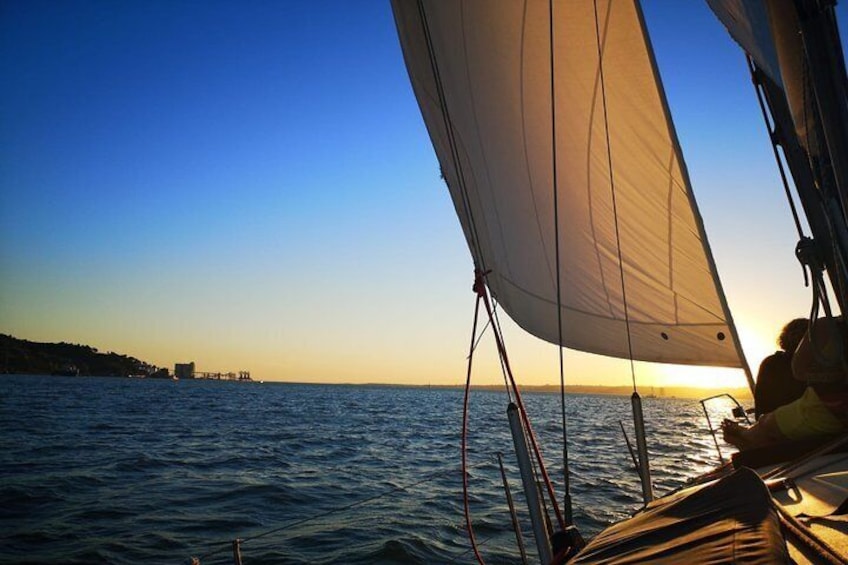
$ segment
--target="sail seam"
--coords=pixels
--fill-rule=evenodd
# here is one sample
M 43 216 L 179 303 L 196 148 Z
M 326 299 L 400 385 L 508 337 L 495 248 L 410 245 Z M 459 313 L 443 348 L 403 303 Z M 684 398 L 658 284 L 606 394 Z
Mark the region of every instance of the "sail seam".
M 696 302 L 689 301 L 690 304 L 698 308 L 705 313 L 715 318 L 717 322 L 692 322 L 682 324 L 678 322 L 645 322 L 637 320 L 630 320 L 631 325 L 672 325 L 679 328 L 715 326 L 716 327 L 724 327 L 726 324 L 723 318 L 702 307 Z M 555 306 L 556 302 L 538 294 L 526 290 L 508 278 L 500 276 L 501 282 L 505 283 L 524 295 L 535 299 L 541 302 Z M 602 320 L 621 321 L 614 316 L 606 316 L 564 304 L 563 303 L 562 308 L 567 311 L 585 315 Z
M 534 217 L 542 253 L 545 258 L 545 263 L 552 286 L 556 285 L 554 279 L 555 274 L 550 261 L 540 214 L 530 163 L 527 134 L 527 121 L 525 99 L 525 50 L 528 3 L 525 1 L 522 14 L 521 37 L 520 69 L 519 74 L 520 78 L 519 101 L 521 112 L 521 125 L 523 154 L 528 183 L 528 193 L 533 206 Z M 557 270 L 556 277 L 560 276 Z
M 636 391 L 635 369 L 629 315 L 629 311 L 626 291 L 623 256 L 621 248 L 621 240 L 616 198 L 615 182 L 613 165 L 606 92 L 603 65 L 604 52 L 601 46 L 601 40 L 597 0 L 594 3 L 596 36 L 598 51 L 598 60 L 604 123 L 604 127 L 607 145 L 607 156 L 616 242 L 618 257 L 624 315 L 628 352 L 630 361 L 632 381 L 634 392 Z M 611 3 L 607 3 L 606 21 L 609 21 L 612 8 Z
M 737 329 L 730 311 L 709 244 L 701 215 L 694 195 L 685 161 L 683 158 L 679 140 L 670 115 L 670 111 L 663 87 L 658 74 L 657 65 L 651 42 L 648 35 L 640 3 L 637 0 L 634 4 L 639 24 L 642 30 L 646 48 L 666 121 L 670 142 L 677 158 L 679 169 L 683 183 L 686 188 L 685 194 L 694 218 L 695 227 L 697 230 L 722 311 L 725 322 L 731 337 L 739 363 L 744 372 L 750 387 L 753 391 L 754 384 L 749 365 L 741 345 Z
M 674 183 L 673 174 L 675 158 L 673 148 L 670 152 L 669 164 L 667 170 L 669 178 L 667 205 L 667 216 L 668 232 L 667 236 L 668 244 L 668 282 L 669 288 L 673 293 L 674 316 L 675 320 L 679 319 L 679 312 L 678 307 L 677 294 L 674 290 L 674 248 L 673 244 L 674 238 L 674 227 L 672 215 L 674 196 Z
M 710 325 L 722 326 L 726 325 L 725 319 L 695 302 L 687 299 L 676 293 L 674 295 L 676 303 L 678 299 L 686 300 L 690 305 L 696 308 L 719 321 L 715 323 L 710 322 L 700 323 L 686 323 L 682 324 L 678 322 L 668 324 L 680 327 Z M 556 305 L 556 302 L 541 295 L 528 290 L 507 277 L 493 273 L 496 276 L 504 283 L 515 289 L 522 294 L 551 305 Z M 595 317 L 600 319 L 618 321 L 618 318 L 613 315 L 608 316 L 604 316 L 594 312 L 563 304 L 562 308 L 568 311 Z M 637 320 L 631 320 L 631 324 L 645 324 L 654 322 L 641 322 Z
M 603 253 L 600 247 L 600 239 L 597 234 L 592 186 L 592 168 L 591 163 L 594 126 L 600 81 L 600 73 L 595 73 L 587 134 L 586 172 L 586 180 L 587 202 L 589 210 L 588 219 L 594 248 L 601 288 L 605 296 L 611 318 L 615 319 L 615 312 L 613 307 L 611 294 L 607 282 L 604 267 Z M 609 21 L 605 21 L 604 41 L 607 36 L 606 31 Z

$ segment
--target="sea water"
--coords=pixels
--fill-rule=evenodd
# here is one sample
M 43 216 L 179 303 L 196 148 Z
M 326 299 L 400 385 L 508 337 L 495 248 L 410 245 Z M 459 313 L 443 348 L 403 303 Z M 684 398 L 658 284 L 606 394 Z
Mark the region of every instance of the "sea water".
M 204 563 L 232 563 L 232 541 L 240 537 L 243 563 L 472 563 L 465 526 L 460 465 L 462 391 L 454 389 L 252 383 L 80 377 L 0 376 L 0 563 L 188 563 L 194 555 Z M 619 422 L 623 422 L 633 442 L 629 397 L 577 395 L 566 398 L 568 454 L 575 522 L 586 537 L 640 508 L 641 490 Z M 473 391 L 471 396 L 468 458 L 471 519 L 487 563 L 515 563 L 519 558 L 496 457 L 501 452 L 521 520 L 527 521 L 507 419 L 504 392 Z M 698 401 L 645 398 L 644 403 L 655 493 L 663 495 L 717 464 L 719 458 Z M 562 419 L 560 394 L 527 393 L 523 395 L 560 501 L 563 493 Z M 531 559 L 535 557 L 529 531 L 524 532 Z

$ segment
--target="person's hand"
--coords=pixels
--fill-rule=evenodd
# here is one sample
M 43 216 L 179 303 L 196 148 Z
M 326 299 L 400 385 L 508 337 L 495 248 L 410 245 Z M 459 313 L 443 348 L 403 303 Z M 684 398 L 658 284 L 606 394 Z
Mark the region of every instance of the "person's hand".
M 722 434 L 724 441 L 733 445 L 737 445 L 737 441 L 745 429 L 736 422 L 729 419 L 724 419 L 721 425 Z

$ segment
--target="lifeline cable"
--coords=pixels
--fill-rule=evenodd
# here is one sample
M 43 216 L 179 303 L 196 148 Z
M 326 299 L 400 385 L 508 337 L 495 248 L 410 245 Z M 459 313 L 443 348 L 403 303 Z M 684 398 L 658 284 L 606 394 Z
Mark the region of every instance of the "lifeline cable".
M 559 366 L 562 431 L 562 449 L 564 492 L 564 501 L 565 521 L 568 526 L 573 524 L 572 502 L 570 492 L 570 476 L 568 460 L 566 407 L 565 402 L 565 386 L 563 340 L 562 299 L 560 245 L 557 165 L 556 116 L 555 66 L 554 45 L 554 23 L 553 0 L 549 0 L 550 71 L 551 81 L 551 106 L 552 126 L 551 130 L 552 142 L 552 170 L 555 246 L 556 292 Z

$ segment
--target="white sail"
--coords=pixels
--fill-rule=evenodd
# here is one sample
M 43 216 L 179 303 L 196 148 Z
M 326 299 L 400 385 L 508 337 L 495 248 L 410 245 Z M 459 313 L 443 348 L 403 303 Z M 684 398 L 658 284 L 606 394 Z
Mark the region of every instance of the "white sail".
M 393 0 L 395 18 L 412 84 L 477 267 L 490 272 L 486 283 L 503 308 L 527 331 L 547 341 L 559 343 L 553 175 L 553 130 L 556 134 L 556 160 L 563 346 L 590 352 L 647 361 L 741 367 L 737 340 L 715 270 L 647 41 L 639 7 L 629 0 L 597 1 L 597 23 L 594 1 L 555 3 L 553 53 L 556 100 L 551 100 L 551 55 L 549 4 L 546 0 L 524 2 Z M 600 63 L 597 36 L 603 48 L 603 74 Z

